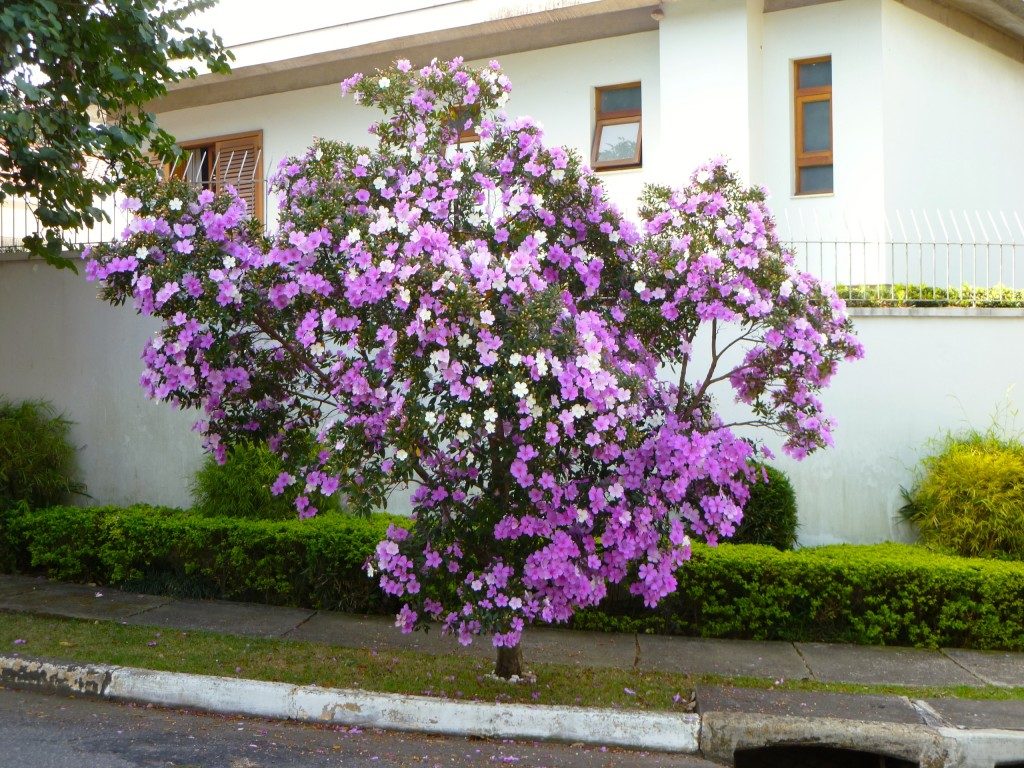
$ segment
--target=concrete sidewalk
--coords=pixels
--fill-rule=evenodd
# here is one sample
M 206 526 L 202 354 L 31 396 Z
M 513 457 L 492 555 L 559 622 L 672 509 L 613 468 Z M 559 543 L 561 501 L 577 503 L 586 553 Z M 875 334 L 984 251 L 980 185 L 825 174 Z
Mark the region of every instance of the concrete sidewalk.
M 525 659 L 593 667 L 634 668 L 687 674 L 910 686 L 1024 687 L 1024 654 L 947 649 L 929 650 L 810 643 L 764 642 L 581 632 L 533 627 L 523 636 Z M 343 646 L 491 657 L 494 651 L 486 641 L 463 647 L 438 633 L 402 635 L 389 618 L 219 601 L 194 601 L 127 593 L 112 589 L 49 582 L 35 577 L 0 575 L 0 610 L 90 619 L 111 620 L 132 624 L 319 642 Z M 697 711 L 838 718 L 852 720 L 962 728 L 995 728 L 1024 730 L 1024 701 L 983 701 L 947 698 L 912 700 L 903 696 L 817 693 L 711 686 L 697 687 Z

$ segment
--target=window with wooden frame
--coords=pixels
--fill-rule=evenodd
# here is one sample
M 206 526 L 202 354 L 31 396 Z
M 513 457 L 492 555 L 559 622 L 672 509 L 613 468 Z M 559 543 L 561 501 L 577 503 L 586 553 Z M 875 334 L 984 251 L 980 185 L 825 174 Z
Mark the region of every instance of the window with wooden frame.
M 476 142 L 480 140 L 479 136 L 476 132 L 476 125 L 480 119 L 480 106 L 475 104 L 463 106 L 454 110 L 454 116 L 450 123 L 451 128 L 458 131 L 456 143 L 461 144 Z
M 834 192 L 832 115 L 832 63 L 830 55 L 814 58 L 794 61 L 795 141 L 795 191 L 797 195 L 822 194 Z
M 178 143 L 183 153 L 172 166 L 164 169 L 167 176 L 186 180 L 198 187 L 220 193 L 228 186 L 233 186 L 239 195 L 247 202 L 248 208 L 254 217 L 262 221 L 264 199 L 262 157 L 262 130 L 228 135 Z
M 595 125 L 592 148 L 591 166 L 596 170 L 640 167 L 642 158 L 642 136 L 641 83 L 636 82 L 597 88 L 595 92 Z

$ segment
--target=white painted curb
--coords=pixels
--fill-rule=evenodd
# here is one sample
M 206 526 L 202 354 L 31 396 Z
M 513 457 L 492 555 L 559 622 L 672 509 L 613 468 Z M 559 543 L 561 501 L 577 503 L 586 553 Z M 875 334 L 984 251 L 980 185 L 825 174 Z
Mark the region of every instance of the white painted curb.
M 694 754 L 699 749 L 700 716 L 691 714 L 652 713 L 572 707 L 456 701 L 425 697 L 328 688 L 101 665 L 58 664 L 17 657 L 0 657 L 0 682 L 74 693 L 89 693 L 106 699 L 150 703 L 162 706 L 192 708 L 215 712 L 448 735 L 577 742 L 670 752 Z

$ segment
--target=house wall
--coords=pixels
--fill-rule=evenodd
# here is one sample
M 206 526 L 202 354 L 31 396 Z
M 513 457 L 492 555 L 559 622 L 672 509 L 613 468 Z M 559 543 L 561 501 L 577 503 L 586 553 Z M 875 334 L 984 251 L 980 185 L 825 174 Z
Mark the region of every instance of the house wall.
M 846 0 L 764 14 L 762 61 L 763 122 L 762 139 L 756 150 L 764 174 L 754 180 L 768 186 L 772 205 L 785 229 L 797 236 L 805 232 L 824 238 L 834 237 L 842 228 L 845 219 L 875 218 L 882 208 L 886 174 L 883 125 L 882 18 L 880 0 Z M 833 106 L 834 194 L 794 196 L 794 132 L 793 61 L 823 55 L 832 56 Z
M 943 210 L 1024 211 L 1024 64 L 893 0 L 884 0 L 882 7 L 882 52 L 885 111 L 884 141 L 886 206 L 891 209 Z M 1024 232 L 1016 231 L 1019 241 Z
M 155 321 L 137 316 L 131 308 L 114 308 L 96 298 L 97 286 L 74 273 L 33 262 L 5 260 L 0 256 L 0 385 L 0 395 L 13 400 L 45 398 L 72 421 L 72 442 L 78 449 L 78 462 L 93 504 L 151 503 L 176 506 L 189 504 L 188 482 L 203 458 L 199 438 L 190 428 L 196 417 L 146 399 L 138 382 L 142 367 L 140 356 L 145 340 L 159 327 Z
M 501 57 L 501 64 L 512 81 L 514 90 L 506 108 L 510 115 L 532 115 L 542 123 L 549 142 L 573 148 L 589 160 L 594 110 L 594 87 L 637 81 L 642 83 L 645 159 L 644 168 L 602 173 L 613 198 L 628 208 L 634 203 L 645 181 L 653 177 L 650 169 L 658 167 L 652 151 L 660 145 L 659 51 L 657 33 L 650 32 L 511 55 Z M 365 130 L 380 117 L 378 112 L 355 104 L 351 98 L 343 98 L 336 86 L 325 86 L 163 113 L 158 116 L 161 126 L 183 141 L 254 129 L 263 129 L 265 168 L 272 169 L 281 158 L 302 152 L 316 136 L 370 145 L 372 139 Z
M 912 533 L 896 521 L 901 487 L 911 485 L 913 470 L 929 439 L 968 426 L 985 428 L 1001 404 L 1024 410 L 1024 357 L 1006 352 L 1018 348 L 1024 316 L 984 317 L 957 311 L 941 317 L 856 317 L 857 331 L 867 350 L 866 360 L 844 365 L 823 400 L 838 424 L 835 447 L 798 462 L 780 456 L 777 463 L 791 475 L 799 501 L 802 543 L 865 542 L 907 538 Z M 73 274 L 27 262 L 0 261 L 0 374 L 0 393 L 9 398 L 46 398 L 75 422 L 72 433 L 92 503 L 188 505 L 188 482 L 203 458 L 197 435 L 190 430 L 194 416 L 145 399 L 137 382 L 141 370 L 140 350 L 155 325 L 126 308 L 115 309 L 95 299 L 96 286 Z M 393 511 L 408 509 L 404 494 L 395 495 Z M 738 411 L 725 397 L 720 407 L 727 416 Z
M 836 420 L 835 447 L 815 454 L 801 462 L 782 457 L 776 463 L 789 474 L 796 489 L 800 515 L 800 540 L 803 545 L 912 539 L 913 533 L 899 520 L 898 509 L 903 503 L 900 487 L 911 487 L 916 466 L 933 438 L 968 428 L 987 429 L 996 415 L 1024 409 L 1024 356 L 1010 352 L 1020 348 L 1024 316 L 1010 309 L 1009 316 L 971 316 L 968 310 L 948 310 L 945 316 L 910 316 L 906 310 L 895 310 L 896 316 L 856 316 L 855 328 L 867 352 L 863 360 L 843 365 L 823 399 L 827 412 Z

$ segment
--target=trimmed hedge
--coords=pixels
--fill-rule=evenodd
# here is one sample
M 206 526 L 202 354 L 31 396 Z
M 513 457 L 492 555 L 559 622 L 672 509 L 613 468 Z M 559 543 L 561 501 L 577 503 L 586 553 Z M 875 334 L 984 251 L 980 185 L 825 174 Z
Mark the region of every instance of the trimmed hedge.
M 970 308 L 978 307 L 993 308 L 1024 308 L 1024 290 L 1016 290 L 1003 286 L 985 287 L 966 284 L 944 288 L 921 284 L 841 284 L 836 286 L 837 293 L 850 307 L 947 307 Z
M 695 546 L 691 561 L 679 570 L 679 589 L 654 611 L 646 611 L 638 600 L 620 593 L 604 604 L 600 612 L 584 611 L 574 621 L 578 628 L 672 633 L 719 638 L 835 642 L 877 645 L 1024 650 L 1024 564 L 936 554 L 920 546 L 892 543 L 873 545 L 841 545 L 786 552 L 754 545 Z
M 695 546 L 692 560 L 679 571 L 680 589 L 653 611 L 619 589 L 599 610 L 582 611 L 573 622 L 576 628 L 675 633 L 710 637 L 1014 650 L 1024 650 L 1024 563 L 963 558 L 936 554 L 913 545 L 836 546 L 785 552 L 762 546 L 725 544 L 715 548 Z M 0 518 L 0 561 L 56 579 L 95 582 L 134 590 L 362 612 L 389 612 L 396 608 L 362 572 L 362 566 L 390 523 L 408 524 L 407 520 L 384 515 L 361 518 L 341 514 L 288 522 L 199 517 L 181 511 L 146 507 L 60 507 L 33 511 L 22 505 Z
M 43 573 L 51 579 L 112 585 L 129 590 L 187 597 L 215 598 L 356 612 L 387 612 L 397 608 L 361 570 L 391 522 L 408 525 L 408 519 L 379 514 L 367 519 L 337 513 L 307 520 L 274 521 L 202 516 L 174 509 L 150 507 L 56 507 L 34 511 L 23 506 L 3 513 L 6 518 L 0 528 L 0 563 L 14 564 L 19 570 Z

